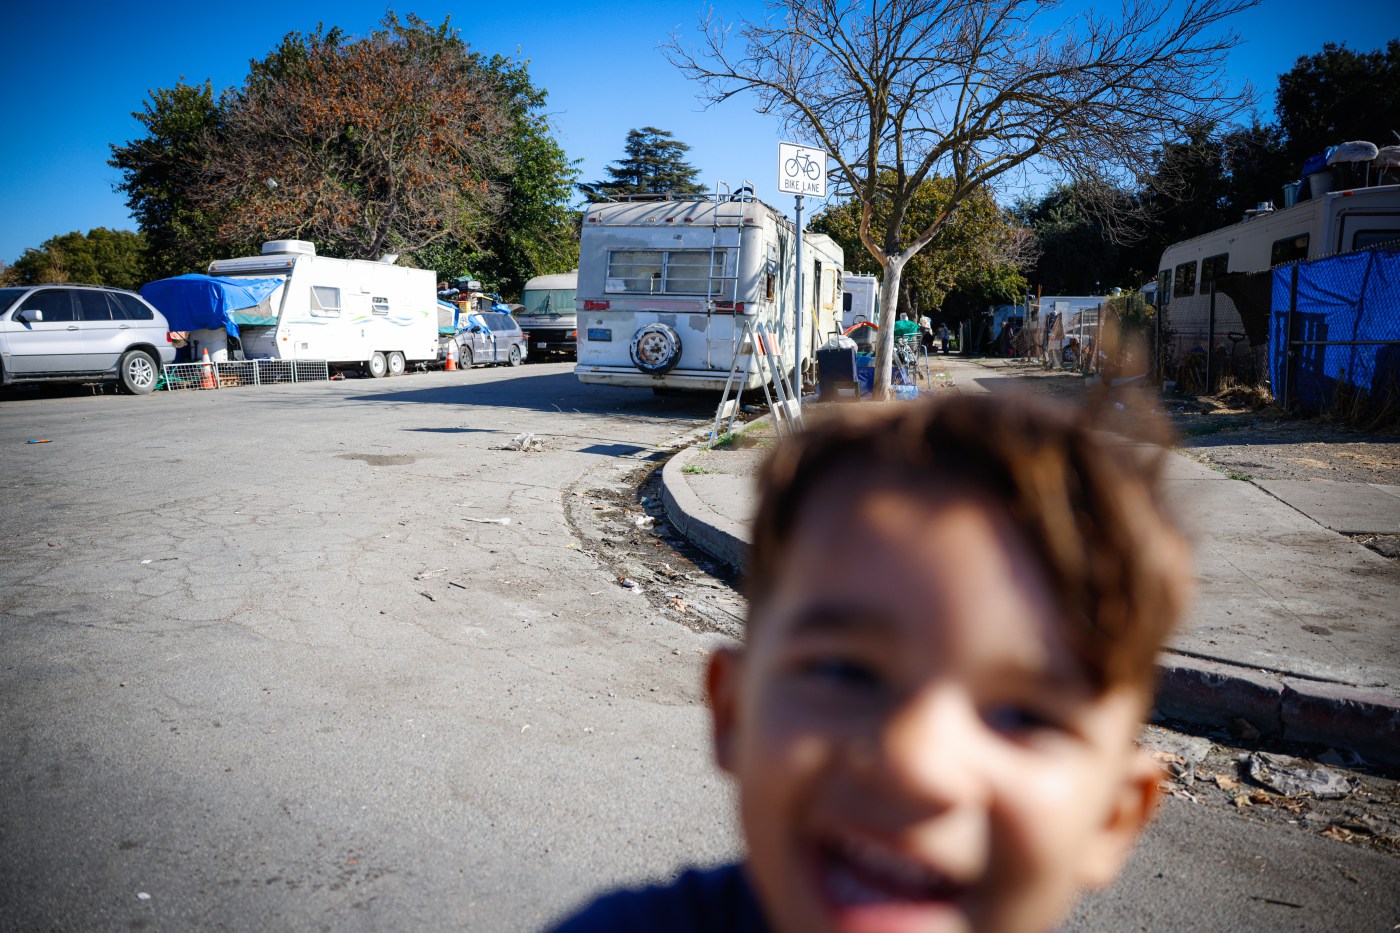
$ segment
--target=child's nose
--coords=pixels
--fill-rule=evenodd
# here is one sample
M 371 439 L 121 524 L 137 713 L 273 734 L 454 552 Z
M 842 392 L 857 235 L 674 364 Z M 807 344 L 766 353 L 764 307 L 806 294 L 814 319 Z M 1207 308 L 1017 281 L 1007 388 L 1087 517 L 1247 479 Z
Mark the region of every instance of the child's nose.
M 933 686 L 913 695 L 895 709 L 881 731 L 877 754 L 879 771 L 888 791 L 912 804 L 935 809 L 955 808 L 983 802 L 990 786 L 985 770 L 986 750 L 976 708 L 970 699 L 957 690 Z

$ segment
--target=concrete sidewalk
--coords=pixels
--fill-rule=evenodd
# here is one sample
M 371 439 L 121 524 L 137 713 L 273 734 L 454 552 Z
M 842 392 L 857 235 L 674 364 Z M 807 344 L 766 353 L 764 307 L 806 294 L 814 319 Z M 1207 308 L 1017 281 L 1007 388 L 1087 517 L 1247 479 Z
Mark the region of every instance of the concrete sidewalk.
M 1400 765 L 1400 567 L 1340 534 L 1358 524 L 1356 515 L 1368 515 L 1368 528 L 1400 520 L 1394 487 L 1340 484 L 1247 482 L 1233 479 L 1179 454 L 1169 464 L 1165 482 L 1197 547 L 1198 597 L 1191 615 L 1162 658 L 1158 711 L 1167 717 L 1234 729 L 1242 719 L 1262 733 L 1295 741 L 1351 749 L 1369 760 Z M 748 522 L 757 500 L 754 479 L 773 434 L 761 424 L 743 433 L 758 444 L 717 450 L 688 447 L 666 464 L 662 491 L 669 518 L 691 541 L 721 560 L 742 569 L 748 556 Z M 934 357 L 934 371 L 948 374 L 933 392 L 989 392 L 1013 386 L 1014 378 L 965 359 Z

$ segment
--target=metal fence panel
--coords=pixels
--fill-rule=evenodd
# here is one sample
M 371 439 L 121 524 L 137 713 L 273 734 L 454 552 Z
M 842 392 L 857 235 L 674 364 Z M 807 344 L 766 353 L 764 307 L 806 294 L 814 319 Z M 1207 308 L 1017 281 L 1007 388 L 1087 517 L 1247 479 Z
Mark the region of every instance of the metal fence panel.
M 211 362 L 195 362 L 167 364 L 163 367 L 162 384 L 167 391 L 187 391 L 330 380 L 329 362 L 322 360 L 282 360 L 258 359 Z

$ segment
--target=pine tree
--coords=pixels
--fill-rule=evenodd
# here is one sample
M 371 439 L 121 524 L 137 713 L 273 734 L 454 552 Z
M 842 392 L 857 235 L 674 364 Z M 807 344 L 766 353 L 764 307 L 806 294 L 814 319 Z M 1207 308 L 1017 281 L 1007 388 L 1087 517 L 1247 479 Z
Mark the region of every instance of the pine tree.
M 598 182 L 592 186 L 602 197 L 632 194 L 667 194 L 690 195 L 702 193 L 704 189 L 696 180 L 699 170 L 684 160 L 690 146 L 678 140 L 668 131 L 649 126 L 629 131 L 625 145 L 625 156 L 605 169 L 610 180 Z

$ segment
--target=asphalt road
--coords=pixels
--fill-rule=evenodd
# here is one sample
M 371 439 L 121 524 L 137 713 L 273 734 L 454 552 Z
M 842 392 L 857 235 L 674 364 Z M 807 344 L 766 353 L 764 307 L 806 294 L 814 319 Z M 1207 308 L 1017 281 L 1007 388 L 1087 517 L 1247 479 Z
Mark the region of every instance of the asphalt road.
M 620 585 L 565 521 L 566 500 L 579 489 L 616 482 L 704 423 L 710 402 L 578 385 L 566 364 L 138 398 L 70 389 L 0 395 L 0 633 L 0 929 L 518 930 L 535 928 L 601 887 L 735 855 L 728 790 L 710 766 L 698 680 L 702 656 L 716 639 L 670 620 Z M 1077 930 L 1389 930 L 1400 921 L 1400 861 L 1291 828 L 1247 824 L 1172 799 L 1122 884 L 1080 910 Z M 543 436 L 543 452 L 499 449 L 524 430 Z

